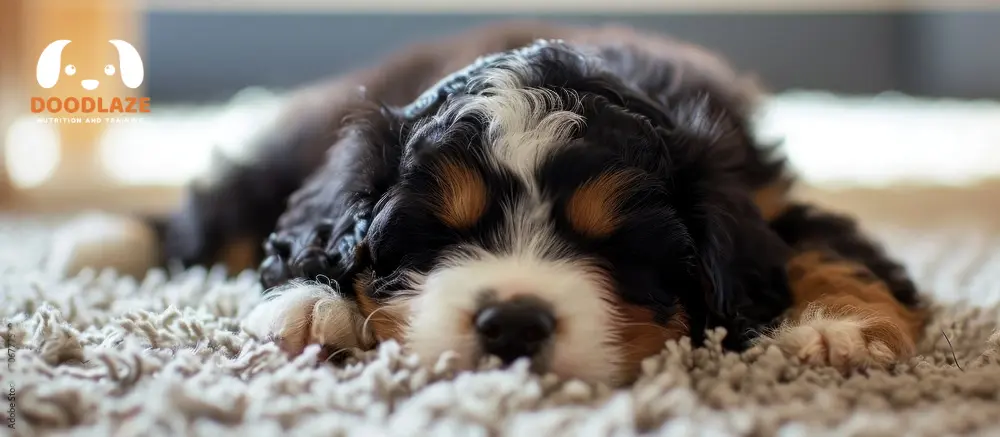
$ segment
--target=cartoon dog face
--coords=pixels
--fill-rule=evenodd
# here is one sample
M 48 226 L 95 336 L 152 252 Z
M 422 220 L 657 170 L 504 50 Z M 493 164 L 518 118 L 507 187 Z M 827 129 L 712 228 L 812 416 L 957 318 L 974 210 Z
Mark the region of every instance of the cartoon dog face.
M 36 78 L 39 85 L 47 89 L 53 88 L 58 82 L 62 74 L 72 77 L 78 73 L 76 66 L 72 64 L 62 65 L 62 55 L 64 48 L 72 42 L 68 40 L 58 40 L 49 44 L 43 51 L 39 58 L 36 69 Z M 113 76 L 117 73 L 121 73 L 121 78 L 125 86 L 132 89 L 138 88 L 142 84 L 144 77 L 144 70 L 142 60 L 138 52 L 130 43 L 120 40 L 108 40 L 117 50 L 119 61 L 117 69 L 113 64 L 105 64 L 103 72 L 106 76 Z M 89 91 L 97 89 L 101 82 L 94 76 L 88 76 L 81 79 L 81 85 L 84 89 Z

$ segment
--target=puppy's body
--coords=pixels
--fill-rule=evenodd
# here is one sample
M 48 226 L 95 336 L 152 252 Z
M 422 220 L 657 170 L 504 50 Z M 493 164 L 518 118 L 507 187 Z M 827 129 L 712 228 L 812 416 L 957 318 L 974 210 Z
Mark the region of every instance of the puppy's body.
M 255 144 L 256 160 L 223 168 L 213 183 L 193 186 L 188 204 L 163 227 L 165 255 L 190 264 L 216 262 L 238 241 L 265 241 L 261 276 L 271 299 L 256 310 L 249 327 L 277 339 L 292 354 L 315 342 L 331 348 L 372 347 L 379 341 L 396 339 L 431 362 L 450 349 L 466 368 L 485 355 L 529 359 L 535 368 L 591 380 L 621 382 L 634 377 L 640 360 L 659 351 L 667 340 L 689 335 L 698 343 L 707 327 L 728 328 L 727 347 L 741 348 L 775 326 L 779 345 L 804 359 L 841 366 L 884 365 L 911 353 L 922 322 L 912 284 L 848 219 L 787 202 L 790 179 L 780 162 L 754 141 L 748 124 L 757 91 L 721 60 L 694 46 L 621 28 L 570 28 L 537 23 L 518 23 L 480 29 L 447 40 L 414 47 L 376 67 L 302 91 L 280 123 Z M 294 281 L 320 276 L 337 280 L 339 290 Z

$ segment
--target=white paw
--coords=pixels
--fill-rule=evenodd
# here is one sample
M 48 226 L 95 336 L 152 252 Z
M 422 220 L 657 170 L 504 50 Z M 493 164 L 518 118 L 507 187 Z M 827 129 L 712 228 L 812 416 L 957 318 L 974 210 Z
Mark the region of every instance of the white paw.
M 786 354 L 808 364 L 821 365 L 829 365 L 843 371 L 861 368 L 884 368 L 911 353 L 912 343 L 907 343 L 905 334 L 893 325 L 886 323 L 877 323 L 858 317 L 832 317 L 814 316 L 793 324 L 783 326 L 771 337 L 775 344 Z
M 323 346 L 321 354 L 330 355 L 352 348 L 368 349 L 374 346 L 373 336 L 369 334 L 367 329 L 355 303 L 339 295 L 330 287 L 319 284 L 291 284 L 270 291 L 267 297 L 247 317 L 243 322 L 243 330 L 260 338 L 275 341 L 282 350 L 294 356 L 300 355 L 309 344 L 318 344 Z M 332 357 L 323 355 L 324 360 Z

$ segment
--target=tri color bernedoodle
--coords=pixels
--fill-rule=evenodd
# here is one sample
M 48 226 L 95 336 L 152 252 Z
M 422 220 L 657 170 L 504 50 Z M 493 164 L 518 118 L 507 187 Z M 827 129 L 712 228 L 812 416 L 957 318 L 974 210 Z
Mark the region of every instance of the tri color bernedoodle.
M 507 363 L 526 357 L 533 370 L 618 385 L 635 379 L 643 359 L 662 350 L 666 341 L 687 336 L 700 345 L 708 328 L 723 327 L 729 332 L 724 346 L 739 351 L 765 335 L 795 358 L 844 370 L 889 365 L 914 353 L 927 313 L 905 271 L 858 229 L 853 219 L 790 199 L 793 176 L 771 147 L 755 141 L 750 122 L 759 93 L 753 82 L 704 49 L 662 36 L 619 27 L 573 27 L 543 23 L 504 23 L 409 47 L 377 66 L 301 90 L 276 124 L 252 144 L 253 159 L 223 163 L 209 182 L 194 183 L 182 210 L 158 224 L 165 257 L 189 264 L 236 263 L 234 254 L 257 265 L 268 297 L 247 320 L 247 330 L 275 340 L 287 353 L 300 354 L 308 344 L 321 344 L 327 357 L 349 348 L 369 349 L 392 338 L 430 363 L 451 350 L 461 368 L 472 368 L 485 357 L 495 356 Z

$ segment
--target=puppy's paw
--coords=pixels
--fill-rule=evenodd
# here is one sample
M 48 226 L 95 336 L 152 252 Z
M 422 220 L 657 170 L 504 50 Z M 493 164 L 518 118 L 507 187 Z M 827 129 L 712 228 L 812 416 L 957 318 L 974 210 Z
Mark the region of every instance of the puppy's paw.
M 243 321 L 243 330 L 260 338 L 272 340 L 284 351 L 293 356 L 300 355 L 309 344 L 318 344 L 322 346 L 320 359 L 327 360 L 341 351 L 354 348 L 369 349 L 374 346 L 374 338 L 367 330 L 355 303 L 339 295 L 331 287 L 313 283 L 293 283 L 270 291 L 263 301 Z
M 816 365 L 829 365 L 845 373 L 853 369 L 875 368 L 885 368 L 902 359 L 906 359 L 913 355 L 915 347 L 913 341 L 907 333 L 893 323 L 872 317 L 864 317 L 853 315 L 827 316 L 818 312 L 801 317 L 798 322 L 783 325 L 770 338 L 784 353 L 805 363 Z
M 266 257 L 260 266 L 262 286 L 269 288 L 281 285 L 293 278 L 303 278 L 314 280 L 322 276 L 337 281 L 354 258 L 356 248 L 366 232 L 370 221 L 366 215 L 356 215 L 348 230 L 339 230 L 334 222 L 325 220 L 272 234 L 264 243 Z

